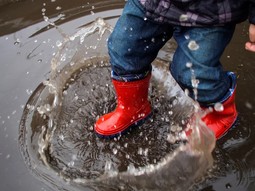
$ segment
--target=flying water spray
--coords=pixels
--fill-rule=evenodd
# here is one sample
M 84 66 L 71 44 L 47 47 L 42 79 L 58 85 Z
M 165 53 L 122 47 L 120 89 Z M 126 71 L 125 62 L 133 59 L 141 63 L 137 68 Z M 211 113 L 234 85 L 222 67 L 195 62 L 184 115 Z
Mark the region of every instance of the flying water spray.
M 63 35 L 63 42 L 56 42 L 59 50 L 51 61 L 51 69 L 49 78 L 40 84 L 30 97 L 24 110 L 20 125 L 19 145 L 24 159 L 31 172 L 48 185 L 61 190 L 170 190 L 178 191 L 189 189 L 197 179 L 201 178 L 212 165 L 213 160 L 211 153 L 215 145 L 215 139 L 212 133 L 201 120 L 201 115 L 195 108 L 196 103 L 187 97 L 171 76 L 166 66 L 167 61 L 156 59 L 153 63 L 152 80 L 150 88 L 150 97 L 155 114 L 144 125 L 129 133 L 113 140 L 103 140 L 97 137 L 93 131 L 93 125 L 98 117 L 114 109 L 115 105 L 115 93 L 111 84 L 110 71 L 110 63 L 107 51 L 107 39 L 113 28 L 102 19 L 99 18 L 92 23 L 82 28 L 73 35 Z M 187 136 L 185 132 L 187 128 L 193 130 L 191 134 Z

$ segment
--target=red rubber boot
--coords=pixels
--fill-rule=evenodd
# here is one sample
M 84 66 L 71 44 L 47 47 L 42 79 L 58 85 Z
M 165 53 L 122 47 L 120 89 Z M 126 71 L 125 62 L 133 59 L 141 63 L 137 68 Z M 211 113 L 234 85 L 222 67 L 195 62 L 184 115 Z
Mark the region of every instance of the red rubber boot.
M 151 108 L 150 104 L 148 100 L 148 91 L 150 79 L 150 74 L 147 77 L 141 80 L 127 82 L 112 80 L 116 92 L 117 98 L 117 105 L 116 109 L 112 112 L 105 115 L 99 118 L 95 125 L 94 129 L 97 134 L 101 137 L 114 137 L 120 135 L 131 127 L 136 126 L 143 122 L 145 118 L 149 116 L 151 112 Z
M 217 139 L 221 138 L 233 125 L 235 122 L 237 118 L 237 112 L 235 104 L 235 88 L 234 91 L 232 95 L 224 102 L 222 104 L 224 109 L 222 110 L 224 111 L 216 111 L 215 109 L 202 118 L 202 119 L 205 123 L 214 133 Z

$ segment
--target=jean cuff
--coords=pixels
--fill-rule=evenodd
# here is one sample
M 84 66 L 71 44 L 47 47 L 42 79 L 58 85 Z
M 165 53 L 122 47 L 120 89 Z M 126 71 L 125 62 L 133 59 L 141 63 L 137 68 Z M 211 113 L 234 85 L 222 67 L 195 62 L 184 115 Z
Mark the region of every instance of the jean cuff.
M 229 98 L 233 95 L 235 88 L 236 90 L 237 78 L 234 72 L 227 72 L 228 77 L 231 79 L 231 86 L 228 91 L 223 98 L 218 102 L 223 103 Z
M 112 71 L 111 74 L 111 78 L 115 80 L 120 81 L 128 82 L 135 81 L 143 79 L 149 74 L 152 72 L 148 71 L 141 74 L 130 74 L 122 75 L 118 75 L 116 72 Z
M 227 72 L 227 76 L 230 78 L 231 84 L 231 85 L 226 94 L 218 101 L 216 102 L 219 103 L 223 103 L 229 99 L 233 94 L 236 88 L 237 82 L 237 78 L 234 72 L 229 72 L 231 71 Z M 207 107 L 212 106 L 216 103 L 209 103 L 211 104 L 207 104 Z

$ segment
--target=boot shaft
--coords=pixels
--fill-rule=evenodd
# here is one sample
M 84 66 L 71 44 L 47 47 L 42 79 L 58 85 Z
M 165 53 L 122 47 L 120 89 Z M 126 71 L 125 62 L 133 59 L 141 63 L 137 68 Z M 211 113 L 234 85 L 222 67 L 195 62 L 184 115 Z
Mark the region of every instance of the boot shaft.
M 151 75 L 149 75 L 145 78 L 140 80 L 128 82 L 113 80 L 112 80 L 115 90 L 117 98 L 117 104 L 126 106 L 131 105 L 138 107 L 145 102 L 149 101 L 148 100 L 148 92 Z
M 127 130 L 144 122 L 145 119 L 149 116 L 151 112 L 151 108 L 150 104 L 148 100 L 148 91 L 150 78 L 150 74 L 147 77 L 141 80 L 134 81 L 130 82 L 126 82 L 114 80 L 112 80 L 113 84 L 115 88 L 117 99 L 117 106 L 114 111 L 104 115 L 98 119 L 95 125 L 95 130 L 97 134 L 101 137 L 113 137 L 118 136 L 123 133 L 127 131 Z
M 207 126 L 213 131 L 217 139 L 221 137 L 232 127 L 235 122 L 237 118 L 238 113 L 237 112 L 235 103 L 236 83 L 236 77 L 233 73 L 229 73 L 231 74 L 229 75 L 231 79 L 232 85 L 229 90 L 228 94 L 223 99 L 223 100 L 219 102 L 222 104 L 222 109 L 217 110 L 219 109 L 212 108 L 211 112 L 207 113 L 202 119 Z M 201 109 L 205 109 L 207 108 L 203 108 Z
M 220 113 L 227 116 L 228 115 L 232 115 L 234 111 L 235 112 L 236 112 L 235 97 L 236 88 L 233 93 L 226 101 L 222 103 L 223 107 L 223 111 L 221 112 Z

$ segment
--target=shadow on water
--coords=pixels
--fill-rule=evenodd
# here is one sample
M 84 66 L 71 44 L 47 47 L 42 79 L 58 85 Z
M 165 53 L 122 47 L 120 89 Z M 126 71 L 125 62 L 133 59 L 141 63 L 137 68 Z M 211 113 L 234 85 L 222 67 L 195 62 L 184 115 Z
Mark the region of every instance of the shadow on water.
M 17 136 L 17 124 L 12 122 L 16 114 L 20 120 L 19 143 L 24 161 L 33 174 L 53 190 L 179 190 L 186 190 L 192 185 L 191 190 L 215 191 L 230 190 L 243 190 L 251 191 L 255 189 L 254 153 L 254 109 L 255 99 L 252 95 L 254 87 L 255 56 L 244 51 L 242 47 L 247 37 L 247 23 L 243 23 L 238 26 L 234 39 L 224 54 L 222 58 L 226 68 L 238 74 L 237 106 L 239 113 L 239 120 L 234 129 L 220 140 L 212 153 L 214 161 L 212 168 L 205 174 L 204 172 L 210 164 L 210 149 L 204 157 L 195 146 L 181 140 L 174 143 L 173 139 L 185 126 L 193 108 L 191 100 L 186 98 L 168 73 L 167 67 L 175 48 L 175 42 L 169 41 L 159 54 L 158 59 L 153 64 L 153 76 L 150 88 L 150 99 L 152 103 L 154 112 L 152 117 L 142 126 L 115 140 L 103 140 L 96 137 L 93 131 L 93 125 L 98 116 L 115 108 L 115 95 L 110 80 L 110 69 L 105 44 L 106 36 L 98 41 L 99 36 L 86 36 L 87 45 L 96 43 L 99 49 L 93 49 L 93 46 L 82 47 L 74 40 L 80 40 L 81 32 L 69 45 L 66 41 L 72 35 L 62 35 L 74 33 L 84 26 L 89 27 L 98 17 L 102 17 L 113 26 L 125 2 L 121 1 L 76 1 L 71 3 L 67 1 L 46 1 L 40 3 L 28 0 L 5 4 L 0 7 L 1 28 L 0 32 L 2 45 L 7 44 L 10 40 L 13 44 L 7 48 L 2 47 L 2 58 L 10 65 L 3 64 L 2 69 L 13 76 L 19 76 L 19 81 L 25 81 L 17 88 L 17 81 L 1 73 L 1 98 L 7 102 L 1 102 L 1 113 L 0 118 L 2 122 L 1 135 L 1 145 L 6 145 L 0 153 L 3 162 L 1 167 L 5 175 L 1 180 L 3 190 L 16 190 L 31 184 L 26 175 L 21 178 L 23 182 L 16 184 L 10 179 L 17 177 L 18 169 L 22 169 L 22 163 L 17 163 L 16 154 L 9 149 L 15 139 L 6 138 L 8 134 Z M 52 60 L 52 57 L 64 63 L 56 66 L 55 73 L 48 73 L 51 64 L 45 60 Z M 14 105 L 10 95 L 23 98 Z M 30 96 L 23 113 L 20 106 L 25 103 L 28 95 Z M 63 32 L 59 33 L 54 28 L 53 23 L 58 25 Z M 3 83 L 6 79 L 10 82 L 7 86 Z M 82 54 L 90 59 L 81 59 Z M 78 55 L 74 56 L 78 50 L 82 51 Z M 63 44 L 68 44 L 66 50 Z M 104 42 L 100 46 L 97 42 Z M 16 72 L 15 67 L 20 70 Z M 12 167 L 17 169 L 11 171 Z M 5 114 L 8 110 L 10 114 Z

